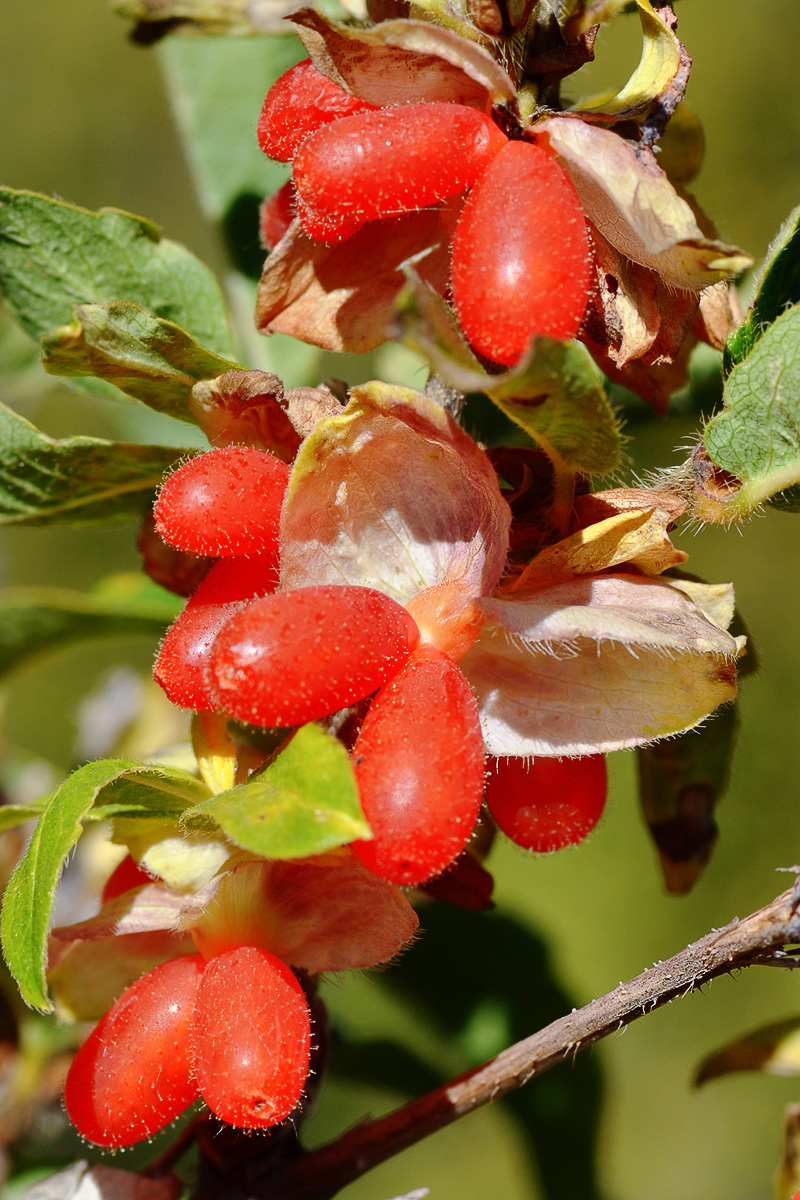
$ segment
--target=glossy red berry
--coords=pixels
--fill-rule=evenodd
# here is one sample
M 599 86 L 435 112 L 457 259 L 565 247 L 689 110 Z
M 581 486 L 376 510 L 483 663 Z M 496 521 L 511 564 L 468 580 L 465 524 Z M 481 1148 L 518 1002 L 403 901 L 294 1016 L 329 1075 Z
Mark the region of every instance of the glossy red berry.
M 428 646 L 417 648 L 403 669 L 377 694 L 366 716 L 352 754 L 363 811 L 374 835 L 372 840 L 352 843 L 353 851 L 375 875 L 401 885 L 419 884 L 444 870 L 464 848 L 472 833 L 479 812 L 484 779 L 484 750 L 476 702 L 465 676 L 452 660 L 440 651 Z
M 80 1048 L 70 1068 L 65 1085 L 65 1105 L 70 1120 L 88 1141 L 104 1147 L 122 1147 L 134 1144 L 161 1130 L 198 1098 L 191 1053 L 191 1028 L 198 986 L 205 963 L 200 955 L 176 958 L 151 970 L 122 994 Z
M 495 362 L 510 366 L 520 360 L 536 336 L 566 341 L 577 333 L 587 305 L 590 281 L 590 247 L 586 221 L 576 190 L 555 157 L 534 143 L 516 141 L 507 143 L 493 159 L 467 199 L 457 226 L 452 253 L 453 301 L 464 333 L 476 350 Z
M 274 455 L 254 447 L 232 445 L 211 450 L 194 458 L 176 470 L 164 483 L 154 507 L 157 530 L 167 542 L 184 550 L 217 557 L 262 554 L 277 547 L 280 512 L 289 477 L 289 467 Z
M 490 812 L 500 829 L 519 846 L 532 851 L 551 852 L 582 841 L 595 826 L 602 815 L 607 795 L 606 761 L 602 754 L 572 759 L 538 758 L 531 761 L 519 758 L 500 758 L 493 760 L 487 777 L 485 800 Z
M 473 185 L 494 155 L 506 144 L 506 138 L 490 118 L 481 111 L 458 104 L 434 102 L 397 106 L 348 116 L 319 130 L 303 143 L 294 160 L 294 180 L 297 187 L 301 222 L 310 236 L 316 236 L 312 222 L 340 221 L 342 232 L 332 231 L 326 240 L 341 240 L 366 222 L 429 206 L 454 196 Z
M 220 954 L 208 962 L 198 990 L 192 1036 L 197 1084 L 206 1103 L 219 1118 L 235 1126 L 247 1129 L 269 1127 L 285 1119 L 299 1104 L 308 1072 L 310 1052 L 310 1013 L 302 988 L 289 968 L 269 952 L 250 946 L 244 946 Z
M 213 711 L 217 708 L 216 696 L 209 692 L 206 669 L 214 639 L 231 616 L 253 598 L 265 596 L 276 589 L 279 577 L 278 553 L 274 552 L 243 558 L 219 559 L 168 631 L 161 645 L 154 669 L 154 677 L 174 704 L 200 712 Z
M 278 161 L 289 162 L 307 137 L 323 126 L 350 114 L 375 107 L 347 92 L 316 69 L 309 58 L 288 70 L 278 79 L 267 94 L 258 123 L 257 134 L 260 147 L 267 156 Z
M 220 708 L 240 720 L 265 727 L 290 727 L 328 715 L 369 695 L 400 669 L 419 640 L 419 629 L 404 608 L 383 593 L 369 588 L 330 585 L 297 589 L 252 602 L 229 620 L 215 640 L 209 663 L 209 682 Z

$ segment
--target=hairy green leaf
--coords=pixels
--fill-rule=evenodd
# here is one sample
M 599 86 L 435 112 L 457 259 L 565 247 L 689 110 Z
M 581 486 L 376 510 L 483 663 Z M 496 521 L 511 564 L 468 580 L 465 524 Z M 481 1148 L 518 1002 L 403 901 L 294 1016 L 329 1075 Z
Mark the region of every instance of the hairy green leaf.
M 179 324 L 203 345 L 221 355 L 230 355 L 231 345 L 222 296 L 213 274 L 184 247 L 161 237 L 156 226 L 142 218 L 111 208 L 94 212 L 32 192 L 0 188 L 0 284 L 19 323 L 34 339 L 71 320 L 74 304 L 100 304 L 122 299 L 141 304 L 157 316 Z
M 800 1015 L 763 1026 L 730 1043 L 706 1058 L 697 1069 L 694 1079 L 695 1086 L 699 1086 L 712 1079 L 737 1071 L 757 1071 L 781 1075 L 800 1075 Z
M 36 655 L 62 645 L 96 636 L 147 635 L 156 640 L 181 610 L 183 601 L 140 574 L 132 571 L 103 581 L 94 590 L 85 593 L 66 589 L 41 587 L 13 588 L 0 592 L 0 678 Z
M 137 764 L 124 760 L 108 760 L 88 764 L 69 777 L 49 799 L 38 822 L 27 851 L 17 866 L 6 889 L 0 923 L 0 934 L 6 961 L 27 1004 L 45 1011 L 52 1011 L 52 1003 L 48 995 L 46 981 L 47 934 L 55 891 L 65 860 L 80 837 L 83 818 L 104 786 Z
M 189 393 L 196 382 L 215 378 L 238 365 L 207 350 L 182 328 L 174 323 L 154 316 L 139 304 L 119 301 L 101 305 L 75 305 L 73 322 L 50 331 L 42 337 L 42 363 L 48 374 L 72 377 L 88 376 L 103 379 L 155 410 L 184 421 L 195 423 L 188 406 Z
M 154 820 L 176 820 L 189 807 L 207 799 L 209 795 L 209 788 L 194 775 L 183 769 L 160 764 L 151 766 L 141 765 L 103 788 L 92 810 L 86 814 L 86 820 L 94 822 L 119 817 Z
M 303 858 L 372 835 L 360 809 L 358 793 L 349 756 L 341 744 L 313 723 L 300 729 L 287 747 L 257 779 L 200 803 L 185 814 L 186 819 L 213 818 L 227 836 L 245 849 L 269 859 Z
M 800 206 L 789 215 L 770 248 L 762 267 L 754 300 L 741 326 L 729 336 L 724 353 L 725 374 L 748 356 L 765 331 L 789 306 L 800 303 Z
M 33 424 L 0 404 L 0 524 L 34 525 L 63 524 L 82 526 L 126 520 L 141 516 L 152 503 L 154 493 L 166 473 L 186 452 L 176 448 L 112 442 L 88 437 L 53 439 L 39 431 Z
M 706 425 L 704 432 L 705 451 L 714 466 L 734 477 L 712 490 L 703 484 L 695 508 L 701 519 L 727 523 L 740 519 L 785 490 L 800 485 L 800 304 L 779 316 L 762 335 L 748 355 L 730 374 L 724 388 L 725 408 Z

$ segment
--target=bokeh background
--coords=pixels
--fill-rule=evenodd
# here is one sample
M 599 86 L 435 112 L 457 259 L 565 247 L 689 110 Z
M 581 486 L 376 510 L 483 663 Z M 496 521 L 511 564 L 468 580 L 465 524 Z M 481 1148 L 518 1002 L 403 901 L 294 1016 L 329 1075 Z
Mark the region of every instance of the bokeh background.
M 722 833 L 712 863 L 690 896 L 667 896 L 636 801 L 634 755 L 612 756 L 610 805 L 601 826 L 585 847 L 535 861 L 506 844 L 496 847 L 492 858 L 499 917 L 511 916 L 548 947 L 550 967 L 570 1006 L 583 1004 L 706 932 L 767 902 L 787 884 L 776 869 L 800 862 L 798 771 L 800 725 L 799 517 L 770 510 L 736 532 L 706 529 L 680 535 L 693 571 L 710 580 L 732 580 L 762 665 L 743 686 L 741 732 L 731 787 L 718 815 Z M 100 0 L 4 2 L 0 6 L 0 173 L 3 183 L 40 190 L 92 208 L 110 204 L 150 217 L 223 274 L 228 268 L 219 237 L 200 209 L 163 85 L 159 51 L 130 45 L 125 24 Z M 800 976 L 770 969 L 753 969 L 651 1015 L 589 1052 L 604 1080 L 605 1098 L 599 1129 L 599 1193 L 608 1200 L 768 1200 L 780 1152 L 782 1107 L 800 1096 L 800 1080 L 740 1074 L 692 1091 L 692 1068 L 710 1049 L 756 1024 L 800 1012 Z M 693 189 L 725 238 L 761 257 L 782 220 L 800 199 L 800 36 L 796 7 L 780 0 L 682 0 L 679 31 L 695 62 L 687 99 L 703 121 L 707 142 L 705 165 Z M 146 673 L 155 649 L 145 641 L 130 639 L 80 645 L 40 660 L 19 674 L 4 696 L 3 742 L 7 787 L 36 791 L 78 761 L 76 705 L 121 663 Z M 502 1103 L 473 1115 L 360 1180 L 343 1194 L 349 1200 L 382 1200 L 427 1185 L 434 1200 L 538 1200 L 542 1195 L 511 1112 Z M 466 1042 L 476 1058 L 500 1049 L 509 1030 L 502 1008 L 488 999 L 456 1041 L 439 1028 L 424 1005 L 404 1003 L 386 975 L 347 977 L 324 990 L 344 1036 L 395 1037 L 445 1069 L 459 1070 Z M 41 376 L 23 341 L 3 325 L 0 379 L 4 399 L 56 437 L 70 433 L 187 444 L 186 430 L 139 407 L 94 403 Z M 135 528 L 103 530 L 5 530 L 0 541 L 0 583 L 86 587 L 108 571 L 136 568 Z M 481 985 L 522 989 L 530 998 L 530 1033 L 537 1027 L 547 982 L 537 982 L 538 941 L 520 942 L 503 963 L 485 956 L 483 932 L 460 942 L 458 970 Z M 629 410 L 629 475 L 679 460 L 675 449 L 700 426 L 700 408 L 685 396 L 666 422 L 635 406 Z M 334 1080 L 309 1130 L 316 1141 L 399 1102 L 401 1090 Z M 601 32 L 587 90 L 622 80 L 639 59 L 639 22 L 632 16 Z M 411 357 L 393 350 L 376 361 L 339 360 L 332 372 L 351 383 L 375 372 L 417 384 L 423 378 Z M 563 1065 L 541 1093 L 543 1110 L 557 1117 Z M 279 38 L 280 66 L 264 48 L 264 90 L 294 51 Z M 560 1153 L 582 1154 L 580 1132 L 567 1129 Z M 286 375 L 302 370 L 286 349 Z M 253 96 L 253 130 L 263 93 Z

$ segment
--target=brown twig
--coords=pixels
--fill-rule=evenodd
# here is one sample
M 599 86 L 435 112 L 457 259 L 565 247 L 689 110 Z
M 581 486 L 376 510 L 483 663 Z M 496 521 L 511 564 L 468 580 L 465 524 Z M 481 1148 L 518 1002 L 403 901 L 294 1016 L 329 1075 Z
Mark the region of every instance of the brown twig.
M 328 1145 L 282 1162 L 278 1172 L 251 1188 L 250 1195 L 275 1200 L 328 1200 L 352 1181 L 399 1152 L 481 1106 L 512 1091 L 552 1067 L 644 1015 L 719 976 L 758 963 L 777 964 L 776 957 L 786 946 L 800 943 L 800 878 L 794 888 L 743 920 L 737 920 L 711 933 L 602 997 L 560 1019 L 534 1035 L 514 1045 L 476 1069 L 381 1118 L 356 1127 Z

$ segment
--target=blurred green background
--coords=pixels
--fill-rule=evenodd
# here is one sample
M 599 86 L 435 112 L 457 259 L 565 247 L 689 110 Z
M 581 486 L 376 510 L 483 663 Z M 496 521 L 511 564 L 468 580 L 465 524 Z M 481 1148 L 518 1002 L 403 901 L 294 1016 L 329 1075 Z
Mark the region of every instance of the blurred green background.
M 708 529 L 680 536 L 693 571 L 711 580 L 733 580 L 762 665 L 743 686 L 741 735 L 731 788 L 718 815 L 722 836 L 710 866 L 690 897 L 667 897 L 635 803 L 633 755 L 612 756 L 609 811 L 596 834 L 581 849 L 536 861 L 506 844 L 492 853 L 499 909 L 547 940 L 557 980 L 580 1006 L 706 932 L 767 902 L 788 883 L 775 869 L 799 863 L 800 623 L 795 615 L 800 587 L 799 518 L 770 510 L 737 532 Z M 12 2 L 2 4 L 0 95 L 0 173 L 5 184 L 49 192 L 91 208 L 112 204 L 149 217 L 223 273 L 227 269 L 221 243 L 200 210 L 161 81 L 158 51 L 131 46 L 124 26 L 100 0 Z M 599 1159 L 602 1194 L 609 1200 L 765 1200 L 772 1195 L 771 1175 L 779 1159 L 782 1106 L 800 1097 L 800 1080 L 737 1075 L 692 1092 L 692 1068 L 710 1049 L 751 1026 L 800 1011 L 800 978 L 788 972 L 753 969 L 648 1017 L 590 1052 L 604 1073 L 606 1100 L 600 1128 Z M 800 24 L 797 7 L 782 0 L 682 0 L 679 31 L 695 61 L 687 99 L 702 118 L 707 140 L 705 167 L 692 188 L 725 237 L 761 257 L 781 221 L 800 199 Z M 348 1200 L 381 1200 L 426 1185 L 435 1200 L 534 1200 L 542 1194 L 531 1177 L 518 1127 L 502 1104 L 473 1115 L 362 1179 L 344 1193 Z M 154 647 L 132 640 L 81 646 L 49 657 L 22 672 L 6 695 L 4 733 L 9 770 L 23 778 L 25 764 L 44 760 L 61 772 L 75 763 L 75 703 L 119 662 L 147 670 Z M 55 436 L 74 432 L 186 445 L 187 431 L 136 407 L 94 403 L 46 380 L 34 366 L 12 380 L 9 365 L 26 358 L 25 343 L 5 333 L 0 378 L 4 398 Z M 137 566 L 132 526 L 103 531 L 11 530 L 0 540 L 0 582 L 86 586 L 103 574 Z M 460 1049 L 444 1043 L 426 1011 L 405 1005 L 377 974 L 328 984 L 324 992 L 344 1031 L 358 1038 L 395 1036 L 457 1071 Z M 630 474 L 677 461 L 674 449 L 699 427 L 699 411 L 689 403 L 664 422 L 635 407 L 630 414 Z M 399 1092 L 336 1081 L 313 1118 L 312 1135 L 319 1140 L 399 1102 Z M 622 78 L 638 59 L 640 40 L 636 18 L 625 18 L 601 33 L 587 91 Z M 410 357 L 391 350 L 377 362 L 337 361 L 334 373 L 352 383 L 371 370 L 418 383 Z M 476 1056 L 503 1046 L 503 1013 L 489 1003 L 464 1033 Z M 463 945 L 465 978 L 507 970 L 510 987 L 529 963 L 488 963 L 477 936 Z M 282 59 L 276 67 L 264 45 L 264 91 L 293 51 L 283 38 L 271 44 Z M 530 1027 L 536 1029 L 541 997 L 534 982 L 530 990 Z M 286 349 L 286 375 L 303 370 Z M 253 96 L 253 131 L 263 93 Z M 558 1083 L 544 1094 L 558 1108 Z M 279 371 L 281 353 L 269 351 Z

